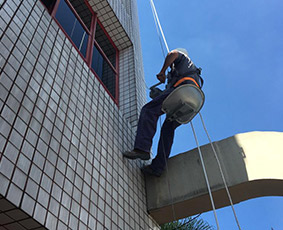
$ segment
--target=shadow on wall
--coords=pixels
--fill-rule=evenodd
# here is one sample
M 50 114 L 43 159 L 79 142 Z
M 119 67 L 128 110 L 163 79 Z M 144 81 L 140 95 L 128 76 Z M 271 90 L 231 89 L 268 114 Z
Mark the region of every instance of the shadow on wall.
M 5 198 L 0 195 L 0 206 L 1 218 L 1 222 L 0 226 L 4 229 L 36 229 L 47 230 L 46 228 L 42 226 L 42 225 L 27 214 L 19 208 L 17 207 Z
M 234 203 L 238 203 L 253 198 L 265 196 L 283 196 L 283 170 L 281 163 L 283 160 L 283 133 L 275 132 L 251 132 L 249 133 L 239 134 L 229 138 L 213 143 L 218 155 L 222 169 Z M 174 220 L 173 216 L 172 201 L 174 206 L 175 215 L 177 219 L 182 218 L 211 210 L 212 208 L 197 148 L 193 150 L 180 154 L 169 159 L 168 166 L 169 171 L 159 178 L 151 177 L 146 177 L 147 201 L 148 211 L 159 224 L 166 223 Z M 201 147 L 210 185 L 213 192 L 213 196 L 216 208 L 220 208 L 230 205 L 216 159 L 209 144 Z M 170 187 L 169 191 L 168 183 Z

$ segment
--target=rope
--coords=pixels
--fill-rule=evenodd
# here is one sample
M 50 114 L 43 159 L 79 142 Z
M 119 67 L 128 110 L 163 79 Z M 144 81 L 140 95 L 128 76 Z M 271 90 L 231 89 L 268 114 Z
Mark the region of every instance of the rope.
M 152 6 L 153 16 L 154 16 L 156 25 L 158 25 L 160 31 L 165 45 L 166 47 L 167 52 L 169 53 L 169 50 L 167 42 L 164 35 L 163 30 L 160 23 L 159 18 L 157 14 L 157 13 L 153 0 L 150 0 L 151 8 Z M 158 33 L 160 32 L 157 29 Z
M 158 25 L 156 17 L 154 11 L 154 9 L 151 3 L 150 6 L 151 4 L 151 8 L 154 19 L 156 30 L 158 34 L 159 41 L 162 51 L 162 53 L 164 57 L 164 59 L 166 55 L 163 47 L 162 40 L 158 27 Z
M 150 3 L 153 15 L 156 28 L 158 34 L 159 40 L 164 58 L 165 58 L 166 55 L 164 50 L 163 47 L 161 37 L 162 35 L 163 40 L 167 50 L 168 53 L 169 51 L 169 50 L 164 34 L 158 17 L 153 0 L 150 0 Z M 165 153 L 164 141 L 161 139 L 163 151 L 165 162 L 166 171 L 167 175 L 166 176 L 166 180 L 170 197 L 171 201 L 171 206 L 173 218 L 174 221 L 177 221 L 176 216 L 171 189 L 170 183 L 168 177 L 169 172 L 168 165 Z M 161 117 L 159 117 L 160 126 L 160 130 L 162 128 L 161 119 Z M 160 37 L 160 33 L 161 31 L 161 35 Z
M 164 149 L 165 151 L 164 143 L 163 139 L 159 140 L 162 142 L 163 152 L 165 161 L 166 171 L 167 175 L 166 173 L 166 179 L 169 193 L 171 201 L 171 207 L 173 216 L 173 220 L 176 221 L 177 221 L 173 200 L 171 189 L 170 183 L 168 178 L 169 172 L 168 165 L 165 153 Z M 159 117 L 160 126 L 160 130 L 162 128 L 161 119 L 161 117 Z
M 202 155 L 199 145 L 198 141 L 192 121 L 190 122 L 194 136 L 197 146 L 201 162 L 205 178 L 205 179 L 207 186 L 209 194 L 210 199 L 212 206 L 215 219 L 217 227 L 217 230 L 219 230 L 219 226 L 218 219 L 216 214 L 216 210 L 213 199 L 211 190 L 207 174 L 205 166 Z
M 229 199 L 230 205 L 233 211 L 234 217 L 238 226 L 239 230 L 241 230 L 241 229 L 234 207 L 231 195 L 230 194 L 226 181 L 221 165 L 217 154 L 207 130 L 205 125 L 204 122 L 203 118 L 200 112 L 199 111 L 199 115 L 201 119 L 202 124 L 208 138 L 214 154 L 215 158 L 216 158 L 220 173 L 226 190 L 227 195 Z
M 199 113 L 204 129 L 208 138 L 216 159 L 221 176 L 231 205 L 235 219 L 237 223 L 239 230 L 241 230 L 241 228 L 235 211 L 233 203 L 223 172 L 221 165 L 216 152 L 209 135 L 203 120 L 201 113 Z M 198 141 L 192 121 L 190 123 L 192 128 L 195 140 L 197 145 L 200 158 L 205 177 L 206 182 L 212 206 L 215 219 L 217 226 L 217 230 L 219 230 L 219 225 L 215 207 L 209 182 L 208 179 L 206 170 L 201 151 L 199 145 Z M 150 0 L 150 3 L 154 19 L 157 32 L 159 37 L 159 41 L 162 49 L 163 55 L 165 58 L 165 54 L 161 40 L 161 36 L 162 36 L 162 38 L 166 47 L 167 52 L 169 53 L 169 50 L 167 42 L 161 25 L 159 19 L 153 0 Z M 174 206 L 169 182 L 168 177 L 166 177 L 170 195 L 174 220 L 176 220 Z M 167 173 L 168 175 L 168 169 L 167 160 L 166 162 L 166 167 Z M 163 147 L 164 149 L 164 144 L 162 139 Z M 161 120 L 160 118 L 160 122 L 161 124 Z
M 196 142 L 198 147 L 199 153 L 201 160 L 203 169 L 205 176 L 206 181 L 210 197 L 216 222 L 217 226 L 217 229 L 219 229 L 219 226 L 217 217 L 214 203 L 208 179 L 205 167 L 202 156 L 201 151 L 199 147 L 198 141 L 193 126 L 192 122 L 190 122 L 192 127 Z M 159 36 L 159 41 L 160 39 L 161 40 L 160 35 L 159 31 L 160 31 L 165 45 L 168 53 L 169 51 L 169 50 L 167 42 L 164 35 L 163 30 L 160 23 L 155 6 L 153 0 L 150 0 L 150 2 L 154 18 L 157 32 Z M 167 175 L 166 177 L 168 186 L 171 199 L 172 209 L 174 217 L 174 220 L 176 220 L 175 216 L 175 212 L 173 202 L 173 200 L 170 188 L 170 184 Z M 166 163 L 166 167 L 167 173 L 168 175 L 168 168 L 167 161 L 165 161 Z M 160 41 L 161 47 L 164 55 L 164 53 L 162 43 L 161 41 Z

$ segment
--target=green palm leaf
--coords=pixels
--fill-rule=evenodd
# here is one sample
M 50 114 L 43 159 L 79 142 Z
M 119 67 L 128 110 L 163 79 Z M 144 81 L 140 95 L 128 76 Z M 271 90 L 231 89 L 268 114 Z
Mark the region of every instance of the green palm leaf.
M 201 219 L 189 217 L 182 220 L 177 221 L 173 221 L 173 222 L 165 224 L 161 226 L 161 230 L 214 230 L 214 227 L 210 225 L 205 221 L 202 219 Z

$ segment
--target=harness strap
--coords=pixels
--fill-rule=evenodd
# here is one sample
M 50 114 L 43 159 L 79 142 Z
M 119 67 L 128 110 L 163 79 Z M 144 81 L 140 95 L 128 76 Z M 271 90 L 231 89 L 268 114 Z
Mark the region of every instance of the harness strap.
M 190 77 L 185 77 L 183 78 L 182 78 L 175 83 L 174 86 L 175 87 L 176 87 L 182 83 L 183 82 L 187 80 L 193 81 L 197 87 L 198 85 L 199 89 L 200 87 L 196 81 L 194 81 L 196 80 Z

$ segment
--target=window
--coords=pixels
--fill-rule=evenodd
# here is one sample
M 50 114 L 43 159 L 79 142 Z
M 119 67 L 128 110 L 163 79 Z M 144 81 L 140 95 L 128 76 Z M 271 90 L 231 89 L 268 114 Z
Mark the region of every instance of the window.
M 117 104 L 118 100 L 118 51 L 116 47 L 91 8 L 88 4 L 86 0 L 42 0 L 42 2 L 46 7 L 50 13 L 56 20 L 62 29 L 69 38 L 98 78 L 115 101 Z
M 55 17 L 60 24 L 84 57 L 86 57 L 87 45 L 88 40 L 89 36 L 89 30 L 79 16 L 79 12 L 76 11 L 77 7 L 75 7 L 69 3 L 67 1 L 61 0 L 59 3 L 58 8 L 56 12 Z M 90 12 L 87 12 L 91 20 L 92 16 Z M 90 29 L 90 23 L 88 26 L 89 26 Z M 77 2 L 81 2 L 79 1 L 77 0 Z M 78 16 L 76 14 L 77 12 Z M 73 9 L 71 8 L 74 7 Z
M 98 22 L 96 26 L 95 39 L 93 50 L 92 64 L 91 66 L 101 80 L 105 85 L 110 92 L 112 96 L 116 95 L 116 89 L 117 81 L 116 83 L 117 77 L 117 72 L 116 65 L 117 57 L 116 59 L 117 52 L 113 45 L 99 23 Z
M 42 0 L 42 3 L 45 5 L 49 12 L 51 11 L 54 6 L 56 1 L 52 0 Z

